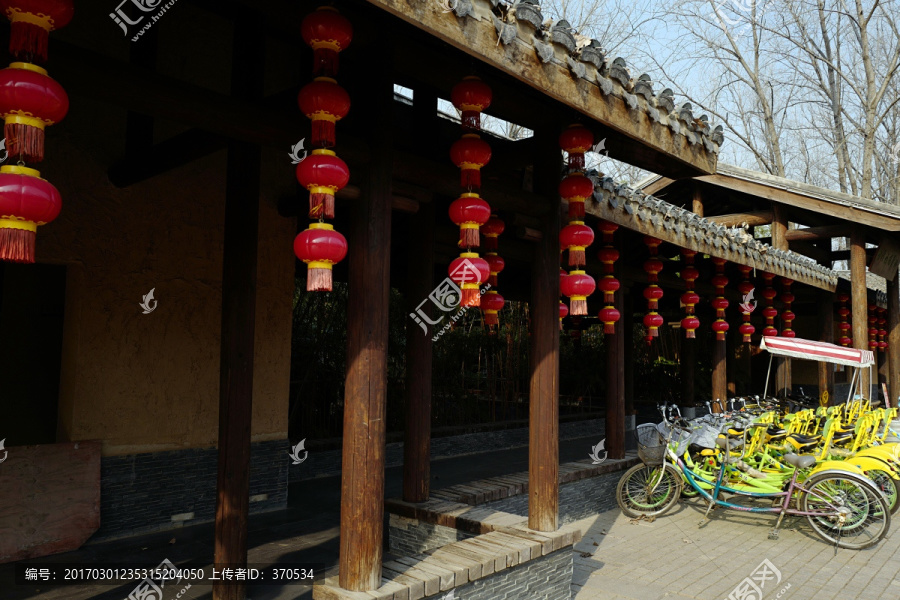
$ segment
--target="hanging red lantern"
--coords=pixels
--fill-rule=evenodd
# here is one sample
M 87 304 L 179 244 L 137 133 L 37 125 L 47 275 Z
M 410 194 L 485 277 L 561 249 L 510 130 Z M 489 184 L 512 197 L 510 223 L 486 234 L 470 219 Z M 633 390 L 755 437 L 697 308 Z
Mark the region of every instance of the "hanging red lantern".
M 562 332 L 563 326 L 562 321 L 568 314 L 569 310 L 565 303 L 560 300 L 559 305 L 559 313 L 560 329 Z
M 755 287 L 750 280 L 750 275 L 752 267 L 744 265 L 739 265 L 739 270 L 742 274 L 743 280 L 738 286 L 738 290 L 742 296 L 742 301 L 740 305 L 743 321 L 739 330 L 742 335 L 742 342 L 749 344 L 752 340 L 751 336 L 755 333 L 755 329 L 751 323 L 751 314 L 757 305 L 751 304 Z
M 685 332 L 685 337 L 693 340 L 696 336 L 695 332 L 700 324 L 699 320 L 693 316 L 695 313 L 695 306 L 699 303 L 700 297 L 693 290 L 696 281 L 699 277 L 699 272 L 694 266 L 694 262 L 697 252 L 689 249 L 682 249 L 681 252 L 685 262 L 685 266 L 681 269 L 680 276 L 685 281 L 686 291 L 680 298 L 681 302 L 684 306 L 686 317 L 682 320 L 681 325 Z
M 768 273 L 761 273 L 766 287 L 763 289 L 762 296 L 766 302 L 766 306 L 763 310 L 762 313 L 766 320 L 766 325 L 762 333 L 762 336 L 773 337 L 778 335 L 778 331 L 774 326 L 774 320 L 777 316 L 778 312 L 774 305 L 774 300 L 777 295 L 777 291 L 773 287 L 774 274 Z
M 867 333 L 869 338 L 868 345 L 870 350 L 875 351 L 878 346 L 877 338 L 878 330 L 876 326 L 877 322 L 877 314 L 876 316 L 877 306 L 874 304 L 868 304 L 867 309 L 867 319 L 869 326 Z
M 489 266 L 489 276 L 488 283 L 492 288 L 496 288 L 498 284 L 497 279 L 498 274 L 505 268 L 505 262 L 503 258 L 494 253 L 487 253 L 485 256 L 485 260 Z
M 643 320 L 644 325 L 648 328 L 646 339 L 648 344 L 652 342 L 652 338 L 658 337 L 658 328 L 663 322 L 662 317 L 657 314 L 658 302 L 663 296 L 663 290 L 657 285 L 658 275 L 663 270 L 663 263 L 656 257 L 661 241 L 650 236 L 644 236 L 643 241 L 647 246 L 651 257 L 643 265 L 643 269 L 648 275 L 649 286 L 642 292 L 648 303 L 648 313 Z
M 852 325 L 847 321 L 852 311 L 846 306 L 850 299 L 850 295 L 845 293 L 841 293 L 837 295 L 837 299 L 840 304 L 838 311 L 840 319 L 838 326 L 841 332 L 839 344 L 843 346 L 848 346 L 852 345 L 852 340 L 849 336 Z
M 461 169 L 461 177 L 460 184 L 464 189 L 481 188 L 481 176 L 480 169 L 489 163 L 491 156 L 491 147 L 476 134 L 465 134 L 451 146 L 451 159 L 457 167 Z
M 307 264 L 307 291 L 332 291 L 332 267 L 339 262 L 346 256 L 348 249 L 347 241 L 343 235 L 336 231 L 331 224 L 323 223 L 311 223 L 308 229 L 297 235 L 294 242 L 294 251 L 297 258 Z
M 472 252 L 464 252 L 451 263 L 448 270 L 450 279 L 460 287 L 462 294 L 460 305 L 466 307 L 479 307 L 481 298 L 480 286 L 488 280 L 490 273 L 489 264 L 476 253 Z
M 615 333 L 615 325 L 621 318 L 620 312 L 612 306 L 607 306 L 599 311 L 599 318 L 604 327 L 604 334 L 610 335 Z
M 712 325 L 712 329 L 716 334 L 716 341 L 723 341 L 726 339 L 725 334 L 729 329 L 729 325 L 725 319 L 725 310 L 729 307 L 729 302 L 724 296 L 724 288 L 728 283 L 728 279 L 724 274 L 725 259 L 714 257 L 712 260 L 715 266 L 716 274 L 712 279 L 712 283 L 716 290 L 716 296 L 711 304 L 716 311 L 716 320 Z
M 305 17 L 301 24 L 301 34 L 304 40 L 314 51 L 313 64 L 313 76 L 335 77 L 339 69 L 339 53 L 350 45 L 353 35 L 352 24 L 333 7 L 323 6 Z
M 568 155 L 568 165 L 570 170 L 583 171 L 585 167 L 585 153 L 592 149 L 594 142 L 594 138 L 593 133 L 582 125 L 578 124 L 572 124 L 559 135 L 559 145 Z
M 348 166 L 333 151 L 325 149 L 317 149 L 297 165 L 296 176 L 300 184 L 310 192 L 309 207 L 309 218 L 334 218 L 334 195 L 348 184 L 350 175 Z
M 496 252 L 498 248 L 498 236 L 503 233 L 505 229 L 505 223 L 493 213 L 487 222 L 481 228 L 481 232 L 485 238 L 482 248 L 487 252 Z
M 451 219 L 460 229 L 460 236 L 458 244 L 462 248 L 471 248 L 480 246 L 479 228 L 490 220 L 491 210 L 489 204 L 476 193 L 464 193 L 449 206 L 449 215 Z
M 695 331 L 700 327 L 700 321 L 694 315 L 690 315 L 681 320 L 681 326 L 685 331 L 686 338 L 690 338 L 692 339 L 696 337 Z
M 67 94 L 59 84 L 47 75 L 46 70 L 30 63 L 14 62 L 7 68 L 0 71 L 0 114 L 5 120 L 5 133 L 8 155 L 29 162 L 38 162 L 44 159 L 44 127 L 61 121 L 67 113 L 69 105 Z
M 74 8 L 72 0 L 0 0 L 0 9 L 11 21 L 10 43 L 9 50 L 12 55 L 23 60 L 42 63 L 46 62 L 49 32 L 63 27 L 71 21 L 74 13 Z
M 568 262 L 569 266 L 582 266 L 586 265 L 586 248 L 592 244 L 594 240 L 594 234 L 593 229 L 585 225 L 583 221 L 570 221 L 572 222 L 561 230 L 559 235 L 561 251 L 567 249 L 569 252 Z
M 602 235 L 603 243 L 608 246 L 613 244 L 613 236 L 619 226 L 615 223 L 601 220 L 598 225 L 598 228 Z
M 560 287 L 562 294 L 570 299 L 570 311 L 573 316 L 587 315 L 587 297 L 594 293 L 596 286 L 595 280 L 583 270 L 573 270 L 567 276 L 561 277 Z
M 300 109 L 312 122 L 311 145 L 315 148 L 331 148 L 336 144 L 335 129 L 335 124 L 349 113 L 351 103 L 349 95 L 334 79 L 326 77 L 318 77 L 301 89 L 298 95 L 298 104 Z
M 40 172 L 34 169 L 12 165 L 0 166 L 0 260 L 21 263 L 35 263 L 35 244 L 37 227 L 53 221 L 58 215 L 61 209 L 61 197 L 55 186 L 40 177 Z
M 784 328 L 781 334 L 782 337 L 793 338 L 797 335 L 792 329 L 792 322 L 795 318 L 795 314 L 791 310 L 791 305 L 795 299 L 794 295 L 790 291 L 793 280 L 786 278 L 782 278 L 783 292 L 781 298 L 784 305 L 781 316 Z
M 494 326 L 499 324 L 499 318 L 498 314 L 505 304 L 504 298 L 495 290 L 492 289 L 487 291 L 481 299 L 481 308 L 484 317 L 484 321 L 487 326 Z
M 878 334 L 879 338 L 878 347 L 879 352 L 883 352 L 888 348 L 888 344 L 885 340 L 887 333 L 886 326 L 887 322 L 886 313 L 886 308 L 877 308 L 878 316 L 878 323 L 879 327 Z
M 461 113 L 461 122 L 464 130 L 480 131 L 480 114 L 490 106 L 492 99 L 492 89 L 476 76 L 467 76 L 459 83 L 455 85 L 451 92 L 451 102 Z
M 598 288 L 603 292 L 605 307 L 600 311 L 599 316 L 604 325 L 603 334 L 615 334 L 615 325 L 621 317 L 620 313 L 614 306 L 614 293 L 620 289 L 620 283 L 614 276 L 614 265 L 620 256 L 619 251 L 612 246 L 614 233 L 618 228 L 617 224 L 606 221 L 601 221 L 598 226 L 602 235 L 603 241 L 606 245 L 598 251 L 598 257 L 602 264 L 604 275 L 598 283 Z
M 598 283 L 598 288 L 604 295 L 604 302 L 610 305 L 614 303 L 614 293 L 620 289 L 620 282 L 612 276 L 604 276 Z
M 570 220 L 576 220 L 583 221 L 585 216 L 585 211 L 584 206 L 586 199 L 593 194 L 594 186 L 592 181 L 581 173 L 577 172 L 565 177 L 560 183 L 558 189 L 560 195 L 568 204 L 568 216 Z

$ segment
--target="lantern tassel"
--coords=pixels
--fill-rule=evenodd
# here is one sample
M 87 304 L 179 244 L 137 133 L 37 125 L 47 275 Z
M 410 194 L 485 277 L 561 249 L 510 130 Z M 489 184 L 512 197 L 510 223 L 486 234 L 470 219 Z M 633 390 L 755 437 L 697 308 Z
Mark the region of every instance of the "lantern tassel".
M 477 248 L 480 244 L 479 227 L 470 227 L 462 226 L 460 229 L 460 233 L 459 248 Z
M 573 316 L 586 315 L 588 314 L 587 309 L 587 299 L 572 299 L 570 302 L 570 312 L 569 314 Z
M 308 268 L 307 275 L 307 291 L 332 291 L 332 270 L 325 268 Z
M 315 193 L 311 193 L 310 196 L 308 217 L 317 219 L 320 218 L 333 219 L 335 214 L 335 200 L 333 194 Z
M 585 168 L 585 154 L 578 152 L 572 152 L 574 153 L 569 153 L 568 162 L 570 170 L 577 171 L 583 171 Z
M 461 186 L 465 189 L 475 188 L 480 189 L 481 185 L 480 169 L 469 169 L 463 168 L 461 171 L 461 180 L 460 178 Z
M 336 144 L 336 131 L 335 122 L 327 119 L 317 119 L 312 121 L 312 132 L 311 130 L 312 146 L 315 148 L 333 148 Z
M 568 262 L 569 266 L 582 266 L 586 265 L 586 253 L 585 248 L 569 248 L 569 255 Z
M 26 162 L 41 162 L 44 158 L 44 133 L 43 129 L 22 123 L 9 123 L 5 123 L 4 132 L 6 139 L 9 156 L 17 158 L 21 156 Z
M 498 313 L 494 312 L 489 313 L 485 312 L 484 315 L 484 323 L 488 326 L 495 326 L 499 325 L 499 317 Z
M 5 261 L 30 264 L 35 262 L 35 247 L 36 233 L 25 229 L 8 228 L 4 228 L 0 230 L 0 261 Z
M 689 339 L 695 339 L 696 335 L 695 334 L 695 330 L 691 329 L 687 329 L 685 333 L 685 337 Z
M 463 288 L 462 291 L 461 306 L 470 307 L 480 307 L 481 292 L 477 286 L 473 288 Z
M 491 289 L 493 289 L 497 288 L 498 284 L 497 278 L 497 274 L 491 273 L 488 279 L 488 283 Z
M 574 220 L 583 221 L 585 216 L 585 207 L 583 201 L 576 201 L 570 200 L 568 204 L 568 215 L 570 220 Z
M 336 76 L 339 69 L 339 53 L 330 48 L 316 48 L 314 52 L 313 73 L 315 77 L 328 77 L 332 78 Z
M 615 334 L 615 323 L 605 323 L 604 326 L 603 332 L 608 335 Z
M 476 131 L 480 131 L 480 111 L 474 110 L 463 110 L 461 123 L 464 130 Z
M 16 20 L 11 24 L 10 53 L 16 57 L 30 62 L 44 64 L 47 60 L 48 43 L 49 31 L 35 24 L 25 21 Z

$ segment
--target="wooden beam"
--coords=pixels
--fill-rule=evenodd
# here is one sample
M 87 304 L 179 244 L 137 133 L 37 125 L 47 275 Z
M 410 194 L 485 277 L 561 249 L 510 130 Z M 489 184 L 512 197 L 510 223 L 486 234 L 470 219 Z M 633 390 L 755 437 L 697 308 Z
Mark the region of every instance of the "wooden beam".
M 656 195 L 663 190 L 676 181 L 676 180 L 661 176 L 661 177 L 640 190 L 649 195 Z
M 892 281 L 887 280 L 888 312 L 888 359 L 888 380 L 890 388 L 890 403 L 892 407 L 896 406 L 900 397 L 900 276 L 895 276 Z
M 830 240 L 835 237 L 843 237 L 847 235 L 849 227 L 846 223 L 841 225 L 834 225 L 796 229 L 792 229 L 785 232 L 785 239 L 790 242 L 797 241 L 816 241 L 826 239 Z
M 740 227 L 744 225 L 752 227 L 770 224 L 774 219 L 774 212 L 770 210 L 759 211 L 744 213 L 737 213 L 707 217 L 711 222 L 727 227 Z
M 559 462 L 559 327 L 558 323 L 559 285 L 559 201 L 557 188 L 562 166 L 561 156 L 556 146 L 558 131 L 544 130 L 535 133 L 540 143 L 536 146 L 541 154 L 535 158 L 535 188 L 551 209 L 545 220 L 542 239 L 535 245 L 532 272 L 530 339 L 529 465 L 529 500 L 528 527 L 538 531 L 555 531 L 558 526 L 559 500 L 558 478 Z
M 830 257 L 832 261 L 846 261 L 850 260 L 851 256 L 851 249 L 845 250 L 839 250 L 830 252 Z M 872 257 L 877 250 L 877 248 L 866 248 L 864 254 L 865 254 L 866 262 Z
M 374 153 L 362 187 L 365 199 L 353 204 L 351 217 L 349 291 L 347 330 L 347 372 L 345 381 L 339 570 L 339 583 L 342 588 L 353 591 L 368 591 L 380 587 L 383 544 L 383 530 L 388 328 L 389 311 L 392 178 L 393 145 L 391 121 L 393 93 L 390 65 L 375 64 L 376 57 L 372 56 L 369 64 L 359 67 L 363 72 L 346 74 L 369 80 L 370 94 L 362 105 L 371 123 L 368 142 Z
M 852 227 L 850 255 L 851 287 L 851 299 L 853 342 L 853 348 L 868 350 L 867 323 L 867 287 L 866 268 L 865 235 L 862 227 L 857 225 Z M 866 397 L 868 397 L 870 379 L 868 369 L 860 369 L 860 376 L 861 388 Z
M 261 149 L 252 143 L 233 141 L 228 146 L 225 202 L 222 301 L 217 491 L 214 536 L 214 562 L 217 568 L 246 566 L 249 501 L 250 452 L 255 334 L 259 205 L 261 169 Z M 262 94 L 265 48 L 261 19 L 252 12 L 246 15 L 241 27 L 235 27 L 232 51 L 231 93 L 250 102 Z M 213 586 L 213 600 L 244 600 L 246 583 L 216 581 Z

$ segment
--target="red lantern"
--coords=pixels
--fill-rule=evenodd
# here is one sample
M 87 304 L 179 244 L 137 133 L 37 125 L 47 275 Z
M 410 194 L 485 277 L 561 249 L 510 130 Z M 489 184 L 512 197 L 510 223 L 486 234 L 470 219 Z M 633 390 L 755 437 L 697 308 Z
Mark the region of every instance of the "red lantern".
M 346 256 L 348 249 L 347 241 L 343 235 L 333 229 L 332 224 L 322 223 L 311 223 L 308 229 L 297 235 L 294 242 L 294 250 L 296 257 L 307 264 L 307 291 L 332 291 L 332 266 L 342 260 Z
M 659 334 L 658 329 L 664 324 L 664 320 L 662 316 L 655 312 L 650 312 L 644 316 L 643 321 L 645 328 L 647 328 L 647 334 L 645 339 L 649 345 L 651 343 L 653 338 L 658 337 Z
M 455 85 L 451 92 L 451 102 L 461 113 L 461 122 L 464 129 L 476 131 L 480 130 L 480 114 L 490 106 L 492 99 L 492 89 L 477 77 L 473 76 L 467 76 L 459 83 Z
M 566 276 L 561 278 L 560 287 L 562 293 L 570 299 L 570 307 L 572 316 L 587 315 L 587 297 L 594 293 L 596 286 L 594 279 L 584 271 L 580 270 L 573 270 Z
M 563 330 L 562 320 L 567 316 L 569 311 L 567 307 L 564 302 L 560 301 L 559 304 L 559 312 L 560 330 Z
M 339 53 L 348 47 L 352 40 L 353 32 L 352 24 L 334 8 L 329 6 L 322 6 L 305 17 L 301 24 L 301 34 L 304 40 L 314 51 L 313 74 L 317 76 L 334 77 L 339 69 Z
M 29 162 L 38 162 L 44 159 L 44 127 L 62 121 L 68 111 L 69 103 L 66 92 L 59 84 L 48 76 L 46 70 L 30 63 L 14 62 L 7 68 L 0 71 L 0 114 L 5 120 L 5 133 L 7 148 L 10 157 L 20 158 Z
M 653 338 L 658 336 L 658 328 L 663 322 L 662 317 L 657 314 L 658 302 L 663 296 L 663 290 L 657 285 L 658 275 L 663 270 L 663 263 L 656 257 L 661 241 L 650 236 L 644 236 L 643 241 L 647 245 L 650 257 L 643 265 L 644 271 L 648 273 L 648 281 L 650 285 L 644 290 L 643 294 L 648 303 L 648 314 L 644 317 L 643 322 L 648 331 L 645 339 L 649 345 Z M 654 325 L 658 321 L 660 325 Z
M 694 315 L 690 315 L 681 320 L 681 326 L 685 331 L 686 338 L 690 338 L 692 339 L 696 337 L 695 331 L 700 327 L 700 321 Z
M 496 290 L 488 290 L 481 299 L 481 307 L 484 317 L 484 323 L 489 326 L 499 325 L 499 320 L 498 314 L 505 304 L 505 300 Z
M 570 170 L 583 170 L 585 167 L 585 159 L 584 154 L 593 148 L 594 141 L 594 137 L 591 131 L 579 124 L 575 124 L 570 126 L 560 134 L 559 139 L 560 148 L 564 150 L 568 155 L 568 165 Z
M 476 253 L 472 252 L 464 252 L 450 264 L 448 271 L 450 279 L 460 287 L 462 293 L 460 305 L 467 307 L 479 307 L 481 298 L 480 286 L 488 280 L 490 273 L 489 264 Z
M 620 289 L 620 282 L 612 276 L 604 276 L 598 283 L 598 288 L 604 295 L 604 302 L 611 305 L 614 301 L 614 293 Z
M 500 272 L 502 272 L 505 267 L 505 262 L 503 258 L 494 253 L 487 253 L 485 256 L 485 260 L 489 266 L 489 275 L 488 284 L 493 288 L 497 287 L 497 277 Z
M 796 336 L 791 327 L 795 315 L 791 310 L 791 305 L 795 299 L 794 295 L 790 291 L 793 280 L 786 278 L 782 278 L 783 292 L 781 298 L 784 305 L 781 317 L 784 329 L 781 334 L 782 337 L 792 338 Z
M 724 320 L 718 319 L 714 321 L 711 327 L 716 334 L 716 339 L 720 341 L 725 340 L 725 335 L 729 328 L 729 324 Z
M 744 265 L 740 265 L 739 269 L 743 277 L 743 281 L 738 285 L 738 290 L 742 295 L 742 301 L 740 305 L 743 321 L 739 330 L 742 335 L 742 342 L 749 344 L 752 340 L 751 336 L 755 333 L 755 329 L 750 322 L 751 318 L 751 314 L 756 305 L 751 303 L 753 291 L 756 289 L 750 280 L 751 267 Z
M 728 283 L 728 279 L 724 274 L 725 259 L 714 257 L 712 260 L 715 266 L 716 274 L 712 279 L 712 283 L 716 290 L 716 298 L 712 301 L 712 305 L 716 310 L 716 320 L 712 325 L 713 332 L 716 332 L 716 341 L 725 341 L 725 334 L 729 329 L 729 325 L 725 319 L 725 311 L 729 305 L 728 301 L 724 296 L 724 288 Z
M 300 184 L 310 191 L 309 212 L 309 218 L 334 218 L 334 196 L 337 191 L 345 187 L 349 181 L 349 169 L 344 161 L 337 157 L 333 151 L 325 149 L 312 150 L 312 154 L 298 164 L 296 170 L 296 176 Z
M 613 235 L 617 230 L 619 226 L 617 224 L 607 221 L 603 221 L 601 220 L 598 225 L 598 229 L 599 229 L 602 235 L 604 244 L 609 245 L 613 244 Z
M 61 199 L 58 190 L 47 181 L 41 178 L 38 170 L 11 165 L 0 167 L 0 260 L 23 263 L 33 263 L 35 259 L 35 243 L 37 227 L 53 221 L 58 215 L 61 209 Z
M 314 81 L 302 88 L 298 96 L 298 104 L 300 109 L 312 122 L 311 145 L 316 148 L 331 148 L 336 144 L 335 132 L 335 124 L 349 113 L 350 105 L 350 98 L 348 94 L 334 79 L 326 77 L 317 77 Z
M 619 251 L 612 246 L 614 233 L 618 228 L 617 224 L 605 221 L 601 221 L 598 226 L 606 246 L 598 251 L 598 257 L 603 265 L 604 277 L 600 280 L 598 287 L 603 293 L 606 306 L 600 311 L 600 318 L 604 325 L 604 334 L 615 334 L 615 324 L 621 317 L 619 312 L 614 306 L 614 293 L 620 289 L 620 283 L 614 276 L 614 264 L 620 257 Z
M 485 225 L 481 227 L 481 232 L 485 237 L 483 247 L 486 252 L 496 252 L 498 248 L 498 238 L 505 230 L 505 223 L 495 215 L 493 213 Z
M 583 221 L 585 214 L 584 204 L 586 199 L 592 195 L 594 189 L 593 182 L 581 173 L 574 173 L 563 179 L 560 183 L 558 189 L 560 195 L 568 204 L 568 215 L 570 219 Z
M 581 221 L 573 221 L 561 230 L 559 237 L 561 250 L 569 249 L 569 257 L 568 262 L 569 266 L 582 266 L 586 265 L 586 248 L 592 244 L 594 240 L 594 234 L 593 230 Z
M 461 169 L 461 186 L 466 189 L 481 188 L 481 178 L 480 169 L 489 163 L 491 156 L 491 147 L 476 134 L 466 134 L 456 141 L 451 148 L 451 158 L 455 165 Z
M 680 276 L 685 282 L 687 291 L 681 296 L 681 302 L 684 306 L 686 316 L 682 321 L 681 325 L 685 332 L 685 337 L 691 339 L 695 338 L 695 331 L 699 326 L 699 320 L 693 317 L 695 310 L 695 306 L 699 303 L 700 297 L 693 290 L 696 281 L 699 277 L 699 272 L 694 266 L 694 262 L 697 252 L 689 249 L 682 249 L 681 252 L 685 262 L 685 266 L 681 269 Z
M 888 333 L 885 327 L 887 323 L 887 319 L 885 315 L 886 309 L 882 308 L 878 308 L 878 322 L 879 328 L 878 335 L 879 337 L 878 348 L 880 352 L 884 352 L 888 346 L 888 343 L 884 340 Z
M 0 0 L 0 9 L 8 17 L 11 22 L 10 53 L 17 58 L 42 63 L 46 62 L 49 32 L 63 27 L 71 21 L 74 11 L 72 0 Z
M 459 246 L 463 248 L 471 248 L 480 246 L 479 227 L 490 220 L 491 210 L 489 204 L 479 197 L 478 193 L 464 193 L 449 206 L 449 215 L 452 221 L 460 227 L 460 233 Z
M 778 311 L 774 307 L 774 300 L 777 295 L 777 291 L 773 287 L 774 274 L 768 273 L 761 273 L 766 287 L 762 290 L 762 297 L 766 302 L 766 306 L 762 312 L 766 320 L 764 329 L 762 335 L 769 337 L 773 337 L 778 335 L 778 331 L 774 326 L 774 319 L 778 316 Z
M 621 316 L 619 311 L 613 307 L 607 306 L 599 311 L 599 317 L 604 326 L 604 334 L 615 334 L 615 324 L 619 321 Z
M 842 334 L 839 340 L 839 344 L 843 346 L 848 346 L 852 345 L 852 340 L 848 335 L 852 326 L 848 321 L 848 317 L 851 312 L 846 303 L 850 300 L 850 295 L 845 293 L 841 293 L 837 295 L 837 299 L 841 306 L 838 311 L 841 320 L 838 326 Z

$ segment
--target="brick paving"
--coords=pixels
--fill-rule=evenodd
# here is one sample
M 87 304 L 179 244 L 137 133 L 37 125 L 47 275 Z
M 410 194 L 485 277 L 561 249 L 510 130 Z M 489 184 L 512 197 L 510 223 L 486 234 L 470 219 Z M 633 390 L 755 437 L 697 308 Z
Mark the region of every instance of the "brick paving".
M 893 600 L 900 597 L 900 513 L 886 537 L 875 547 L 860 551 L 839 549 L 837 553 L 815 534 L 805 519 L 786 517 L 778 540 L 768 540 L 768 534 L 775 522 L 776 516 L 743 513 L 716 508 L 709 523 L 699 527 L 706 505 L 696 499 L 683 502 L 655 521 L 633 521 L 616 509 L 579 521 L 584 537 L 575 547 L 572 599 L 577 600 L 648 600 L 671 599 L 724 600 L 767 559 L 780 571 L 780 582 L 777 577 L 764 582 L 761 600 Z

